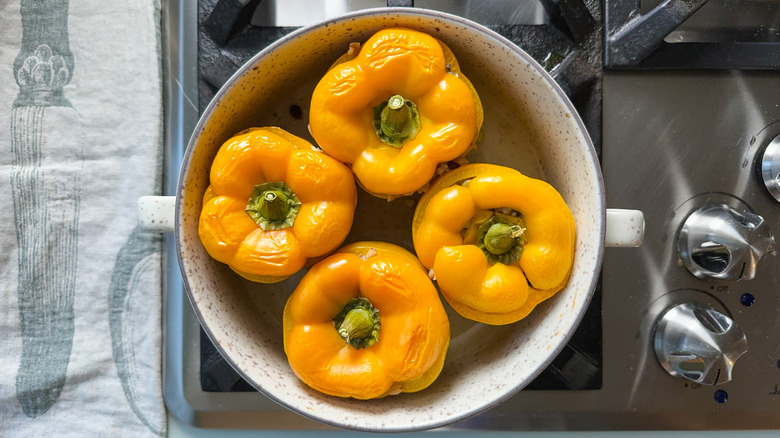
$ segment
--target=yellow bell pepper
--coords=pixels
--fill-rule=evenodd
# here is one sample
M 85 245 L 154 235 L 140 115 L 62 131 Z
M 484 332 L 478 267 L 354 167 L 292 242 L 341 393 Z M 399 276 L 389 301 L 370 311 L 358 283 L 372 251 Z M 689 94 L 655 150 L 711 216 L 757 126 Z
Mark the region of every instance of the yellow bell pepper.
M 205 192 L 199 223 L 199 236 L 207 252 L 215 259 L 228 265 L 239 274 L 251 280 L 266 283 L 281 281 L 304 267 L 308 261 L 327 254 L 338 248 L 350 231 L 357 200 L 357 192 L 353 175 L 345 165 L 315 149 L 306 141 L 276 127 L 249 129 L 238 134 L 223 144 L 214 159 L 210 172 L 210 185 Z
M 420 260 L 432 273 L 444 297 L 457 312 L 466 318 L 493 325 L 513 323 L 527 316 L 536 305 L 552 296 L 565 286 L 572 268 L 575 244 L 575 223 L 572 213 L 559 193 L 545 181 L 527 177 L 514 169 L 490 164 L 468 164 L 444 174 L 419 201 L 413 220 L 413 244 Z
M 362 46 L 352 44 L 348 53 L 340 58 L 324 76 L 314 90 L 310 108 L 310 131 L 316 142 L 326 153 L 351 166 L 361 186 L 372 195 L 389 199 L 413 193 L 426 185 L 435 176 L 437 165 L 464 157 L 474 147 L 483 119 L 483 109 L 476 90 L 462 72 L 454 55 L 442 42 L 425 33 L 403 28 L 391 28 L 379 31 Z
M 413 254 L 396 245 L 380 242 L 358 242 L 346 246 L 313 266 L 302 279 L 287 301 L 283 315 L 284 348 L 291 368 L 304 383 L 321 392 L 334 396 L 370 399 L 406 392 L 416 392 L 431 385 L 441 372 L 450 340 L 449 321 L 435 287 L 427 275 L 427 271 Z

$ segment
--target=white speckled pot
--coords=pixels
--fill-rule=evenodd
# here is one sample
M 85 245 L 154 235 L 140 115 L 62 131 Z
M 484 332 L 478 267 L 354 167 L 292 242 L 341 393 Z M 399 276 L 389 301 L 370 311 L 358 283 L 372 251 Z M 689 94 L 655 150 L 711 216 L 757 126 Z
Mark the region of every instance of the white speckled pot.
M 256 55 L 231 78 L 215 97 L 196 128 L 185 155 L 176 199 L 175 234 L 185 285 L 199 319 L 216 346 L 243 377 L 270 398 L 303 415 L 339 427 L 372 431 L 407 431 L 434 428 L 465 419 L 500 403 L 530 382 L 551 361 L 569 339 L 587 307 L 599 273 L 604 247 L 606 215 L 603 184 L 597 157 L 582 122 L 565 95 L 544 70 L 525 53 L 500 36 L 472 22 L 446 14 L 418 9 L 385 8 L 362 11 L 296 31 Z M 502 164 L 548 181 L 561 192 L 576 218 L 577 240 L 573 272 L 567 287 L 519 323 L 497 327 L 470 322 L 451 311 L 452 341 L 443 372 L 433 385 L 419 393 L 398 395 L 370 401 L 334 398 L 311 390 L 297 379 L 288 365 L 282 346 L 282 310 L 301 273 L 275 285 L 260 285 L 243 280 L 224 265 L 211 259 L 200 243 L 197 231 L 202 196 L 208 184 L 209 168 L 219 146 L 233 134 L 248 127 L 276 125 L 312 141 L 306 129 L 311 91 L 328 66 L 355 41 L 364 41 L 377 30 L 389 26 L 401 26 L 422 30 L 442 40 L 450 47 L 483 99 L 485 110 L 484 139 L 469 160 Z M 417 198 L 404 198 L 389 202 L 360 193 L 354 227 L 347 241 L 385 240 L 411 249 L 411 220 Z M 304 117 L 289 109 L 296 104 Z

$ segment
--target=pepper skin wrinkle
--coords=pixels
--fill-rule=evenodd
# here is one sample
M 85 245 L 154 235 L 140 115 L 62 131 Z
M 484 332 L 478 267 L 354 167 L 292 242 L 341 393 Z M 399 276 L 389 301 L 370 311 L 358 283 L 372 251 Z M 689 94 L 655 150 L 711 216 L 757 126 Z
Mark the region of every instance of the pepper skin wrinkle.
M 460 315 L 476 321 L 496 325 L 513 323 L 527 316 L 536 305 L 552 296 L 566 285 L 573 265 L 575 241 L 575 226 L 574 217 L 560 194 L 549 184 L 541 180 L 528 177 L 510 168 L 489 164 L 469 164 L 444 174 L 418 202 L 413 221 L 413 239 L 415 250 L 422 263 L 432 271 L 443 296 Z M 465 243 L 463 236 L 472 218 L 497 215 L 508 208 L 520 214 L 525 226 L 505 226 L 496 228 L 510 233 L 506 238 L 516 239 L 515 245 L 504 245 L 512 255 L 506 263 L 497 262 L 494 256 L 473 243 Z
M 284 347 L 292 370 L 305 384 L 325 394 L 360 399 L 373 399 L 404 392 L 419 391 L 431 385 L 441 372 L 450 340 L 449 321 L 435 287 L 417 258 L 401 247 L 384 242 L 357 242 L 344 247 L 312 267 L 302 279 L 287 301 L 283 316 Z M 378 341 L 365 348 L 355 348 L 343 338 L 334 325 L 334 319 L 356 297 L 365 297 L 378 312 L 379 332 Z
M 312 259 L 325 256 L 339 247 L 350 231 L 357 201 L 357 192 L 353 175 L 346 166 L 321 152 L 315 151 L 308 142 L 276 127 L 246 129 L 222 145 L 213 161 L 210 173 L 210 185 L 205 192 L 199 223 L 199 235 L 204 247 L 213 258 L 228 265 L 235 271 L 246 278 L 257 282 L 270 283 L 280 281 L 300 270 Z M 291 199 L 299 200 L 296 207 L 285 210 L 288 220 L 274 221 L 269 229 L 266 222 L 256 222 L 248 210 L 260 202 L 252 196 L 275 199 L 259 189 L 272 186 L 275 193 L 287 193 Z M 268 208 L 250 212 L 258 216 Z
M 353 47 L 358 53 L 342 57 L 323 77 L 314 90 L 310 110 L 310 130 L 316 142 L 326 153 L 351 166 L 360 185 L 368 192 L 376 196 L 390 199 L 414 193 L 433 179 L 438 165 L 464 156 L 474 148 L 483 117 L 482 105 L 473 86 L 463 74 L 452 52 L 441 42 L 424 33 L 402 28 L 390 28 L 378 32 L 359 48 Z M 383 129 L 387 133 L 399 132 L 400 137 L 389 143 L 375 131 L 375 109 L 385 101 L 402 98 L 412 103 L 419 118 L 419 131 L 400 129 L 413 123 L 398 120 L 398 129 Z

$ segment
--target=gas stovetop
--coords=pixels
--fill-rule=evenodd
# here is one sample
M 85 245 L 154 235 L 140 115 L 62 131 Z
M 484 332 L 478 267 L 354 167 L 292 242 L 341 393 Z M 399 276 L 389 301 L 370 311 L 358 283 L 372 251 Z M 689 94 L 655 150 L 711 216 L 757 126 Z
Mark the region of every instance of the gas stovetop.
M 474 19 L 521 46 L 552 74 L 575 104 L 601 156 L 608 207 L 640 209 L 646 214 L 646 238 L 641 248 L 607 248 L 599 288 L 577 332 L 556 360 L 528 387 L 497 407 L 450 428 L 474 430 L 780 429 L 777 413 L 780 402 L 780 332 L 777 328 L 780 278 L 775 272 L 780 260 L 776 256 L 752 257 L 746 266 L 756 268 L 755 278 L 747 281 L 744 268 L 729 280 L 731 259 L 728 245 L 710 245 L 719 239 L 707 234 L 706 251 L 680 252 L 680 231 L 693 213 L 705 205 L 734 213 L 740 218 L 758 216 L 772 235 L 780 236 L 780 208 L 760 178 L 763 152 L 780 132 L 780 7 L 761 1 L 688 1 L 656 8 L 652 2 L 594 1 L 496 2 L 489 9 L 480 2 L 417 1 L 385 3 L 441 9 Z M 296 2 L 201 0 L 199 4 L 172 0 L 164 6 L 168 31 L 167 167 L 166 194 L 175 194 L 179 163 L 198 116 L 222 84 L 241 64 L 267 45 L 300 26 L 347 10 L 309 7 L 307 16 L 284 12 Z M 171 412 L 186 423 L 206 428 L 295 429 L 328 428 L 283 408 L 249 386 L 218 353 L 200 327 L 184 291 L 171 235 L 165 237 L 165 400 Z M 708 360 L 691 346 L 691 337 L 684 329 L 682 345 L 659 361 L 653 345 L 668 345 L 677 337 L 656 329 L 662 314 L 682 303 L 693 306 L 692 316 L 707 328 L 742 330 L 748 350 L 741 358 L 733 345 L 720 352 L 726 363 L 712 383 Z M 697 262 L 714 271 L 699 278 L 692 273 Z M 384 1 L 343 2 L 359 7 L 384 6 Z M 660 362 L 688 378 L 672 377 Z M 739 359 L 727 383 L 728 368 L 736 355 Z M 738 6 L 741 18 L 726 21 Z M 746 218 L 740 224 L 756 227 Z

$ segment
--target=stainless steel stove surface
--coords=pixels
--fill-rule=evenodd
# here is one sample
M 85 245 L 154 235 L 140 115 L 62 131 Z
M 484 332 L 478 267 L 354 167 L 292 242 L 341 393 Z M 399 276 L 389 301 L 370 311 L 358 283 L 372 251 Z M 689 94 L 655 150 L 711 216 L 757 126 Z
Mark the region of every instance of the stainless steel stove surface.
M 448 428 L 454 430 L 649 430 L 780 429 L 780 259 L 772 251 L 769 235 L 780 236 L 780 206 L 762 180 L 762 163 L 780 142 L 771 143 L 780 133 L 780 4 L 756 0 L 674 1 L 668 9 L 649 2 L 604 1 L 496 2 L 490 9 L 472 2 L 416 1 L 414 6 L 444 9 L 479 21 L 523 47 L 550 71 L 574 102 L 601 155 L 608 207 L 642 209 L 647 222 L 643 247 L 606 250 L 601 284 L 578 331 L 559 357 L 526 389 L 491 410 Z M 168 94 L 167 194 L 174 194 L 181 155 L 200 111 L 230 74 L 264 45 L 306 23 L 305 18 L 280 9 L 285 2 L 224 0 L 201 0 L 198 9 L 190 2 L 170 0 L 164 9 L 171 49 L 167 54 Z M 200 327 L 183 290 L 171 236 L 166 236 L 165 399 L 170 412 L 186 424 L 204 428 L 282 430 L 327 429 L 276 404 L 241 380 L 211 344 Z M 385 2 L 360 1 L 322 2 L 323 8 L 309 8 L 313 20 L 344 12 L 343 7 L 385 6 Z M 768 184 L 780 184 L 777 167 L 768 166 Z M 715 217 L 715 226 L 694 219 Z

